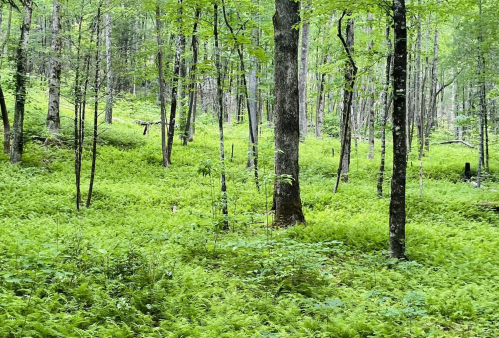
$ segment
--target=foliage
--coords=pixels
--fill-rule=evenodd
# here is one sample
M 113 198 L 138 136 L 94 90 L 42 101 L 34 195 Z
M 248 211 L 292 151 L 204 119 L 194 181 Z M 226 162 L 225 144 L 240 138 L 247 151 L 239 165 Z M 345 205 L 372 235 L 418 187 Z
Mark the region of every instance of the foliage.
M 474 162 L 476 150 L 460 145 L 431 145 L 429 156 L 424 157 L 424 201 L 419 201 L 419 167 L 416 153 L 411 153 L 408 174 L 408 262 L 396 264 L 386 259 L 388 199 L 376 198 L 377 161 L 365 160 L 369 145 L 362 143 L 352 152 L 351 183 L 344 186 L 340 194 L 332 195 L 338 156 L 332 157 L 331 148 L 339 149 L 338 139 L 308 140 L 302 144 L 301 173 L 302 196 L 308 224 L 285 230 L 267 229 L 268 202 L 255 188 L 251 170 L 246 169 L 247 149 L 246 125 L 227 128 L 226 144 L 234 144 L 234 159 L 227 163 L 231 233 L 218 231 L 216 211 L 218 184 L 216 177 L 218 150 L 216 127 L 207 116 L 198 121 L 196 141 L 187 147 L 175 146 L 174 165 L 167 171 L 161 168 L 159 127 L 152 127 L 150 138 L 142 137 L 142 128 L 132 120 L 157 114 L 151 104 L 121 100 L 114 111 L 118 120 L 103 134 L 99 154 L 95 201 L 91 209 L 74 212 L 73 151 L 63 144 L 46 147 L 28 142 L 23 165 L 8 165 L 6 155 L 0 155 L 0 177 L 2 230 L 0 234 L 0 336 L 65 337 L 264 337 L 489 337 L 499 335 L 497 268 L 494 262 L 499 246 L 499 214 L 479 206 L 480 201 L 495 201 L 499 186 L 491 180 L 480 191 L 461 179 L 465 162 Z M 272 182 L 272 131 L 263 127 L 260 152 L 261 173 Z M 37 135 L 43 109 L 36 109 L 44 94 L 33 89 L 26 128 L 28 135 Z M 491 148 L 491 169 L 494 174 L 499 168 L 498 148 L 495 138 Z M 72 130 L 64 128 L 63 136 L 69 139 Z M 89 157 L 86 151 L 84 166 L 89 166 Z M 434 141 L 447 135 L 436 133 Z

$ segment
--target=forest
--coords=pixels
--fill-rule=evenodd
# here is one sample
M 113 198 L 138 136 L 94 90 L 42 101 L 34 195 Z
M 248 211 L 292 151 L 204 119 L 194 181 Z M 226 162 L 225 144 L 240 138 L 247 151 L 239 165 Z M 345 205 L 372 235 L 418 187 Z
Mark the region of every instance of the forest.
M 426 337 L 499 338 L 499 28 L 499 0 L 0 0 L 0 104 L 3 140 L 0 153 L 0 338 L 27 337 L 330 337 L 337 338 Z

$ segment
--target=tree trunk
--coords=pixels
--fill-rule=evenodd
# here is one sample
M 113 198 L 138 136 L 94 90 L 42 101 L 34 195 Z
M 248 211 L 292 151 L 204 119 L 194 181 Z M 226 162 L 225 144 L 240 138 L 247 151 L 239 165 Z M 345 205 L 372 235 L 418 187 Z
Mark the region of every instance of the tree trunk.
M 425 138 L 425 147 L 426 151 L 429 151 L 429 143 L 432 131 L 436 124 L 437 116 L 437 78 L 438 56 L 438 52 L 439 44 L 438 46 L 439 35 L 438 28 L 435 31 L 434 50 L 434 54 L 431 75 L 431 82 L 430 95 L 428 115 Z
M 168 132 L 167 146 L 166 150 L 167 168 L 171 163 L 171 157 L 173 145 L 174 138 L 176 117 L 178 96 L 179 83 L 180 77 L 180 71 L 182 59 L 182 34 L 177 34 L 175 39 L 176 43 L 176 49 L 174 66 L 173 75 L 172 87 L 171 92 L 171 102 L 169 123 Z M 180 11 L 178 21 L 182 20 Z M 183 0 L 179 0 L 178 2 L 180 6 Z
M 191 121 L 193 118 L 194 112 L 196 108 L 196 99 L 197 91 L 196 74 L 199 51 L 198 47 L 197 34 L 198 23 L 201 15 L 201 10 L 197 7 L 195 17 L 196 15 L 196 20 L 194 24 L 193 31 L 192 39 L 191 43 L 193 52 L 193 59 L 192 64 L 190 68 L 190 78 L 191 82 L 189 86 L 189 99 L 188 112 L 186 120 L 186 124 L 183 137 L 183 146 L 187 146 L 188 142 L 193 140 L 193 130 Z
M 0 82 L 0 108 L 2 116 L 3 125 L 4 131 L 4 140 L 3 144 L 4 148 L 4 154 L 9 154 L 10 152 L 10 125 L 7 108 L 6 105 L 4 95 L 1 84 Z
M 89 190 L 86 203 L 86 207 L 89 208 L 91 204 L 91 202 L 95 177 L 96 166 L 97 150 L 98 124 L 99 107 L 98 106 L 99 100 L 100 80 L 99 76 L 100 68 L 100 38 L 101 34 L 100 30 L 101 12 L 101 5 L 100 2 L 97 10 L 96 27 L 96 43 L 95 66 L 94 93 L 94 121 L 93 128 L 92 151 L 92 156 L 91 173 L 89 186 Z
M 252 163 L 254 168 L 255 182 L 257 189 L 259 190 L 258 158 L 258 150 L 257 145 L 258 141 L 258 128 L 256 114 L 256 104 L 254 108 L 255 116 L 254 120 L 251 116 L 251 103 L 249 98 L 247 85 L 245 73 L 246 71 L 243 54 L 241 47 L 238 43 L 236 35 L 227 18 L 225 9 L 225 5 L 223 5 L 223 13 L 225 22 L 230 31 L 235 43 L 239 58 L 240 62 L 240 66 L 242 75 L 242 81 L 249 117 L 249 133 L 251 146 L 250 146 L 252 155 L 253 153 Z
M 308 67 L 309 45 L 310 25 L 310 21 L 308 17 L 310 15 L 309 11 L 311 6 L 311 0 L 309 0 L 304 6 L 304 12 L 305 19 L 302 18 L 302 38 L 301 45 L 300 64 L 299 87 L 299 112 L 300 134 L 300 139 L 303 140 L 305 139 L 308 131 L 307 110 L 307 87 Z
M 48 111 L 46 124 L 47 128 L 51 134 L 55 135 L 59 134 L 60 126 L 60 97 L 61 75 L 61 58 L 62 42 L 60 34 L 61 34 L 61 5 L 58 0 L 54 0 L 53 5 L 53 22 L 51 47 L 52 53 L 49 65 L 49 92 Z
M 159 94 L 160 98 L 161 112 L 161 127 L 162 149 L 162 163 L 163 167 L 167 168 L 169 163 L 168 162 L 166 140 L 166 107 L 165 88 L 165 84 L 163 76 L 163 59 L 162 54 L 161 25 L 160 16 L 161 12 L 158 4 L 156 7 L 156 23 L 157 39 L 158 51 L 157 56 L 158 70 L 159 88 L 160 92 Z
M 214 7 L 214 27 L 215 49 L 215 66 L 217 73 L 217 80 L 218 120 L 219 128 L 220 150 L 221 172 L 221 193 L 222 199 L 221 203 L 222 207 L 222 213 L 224 218 L 223 223 L 223 230 L 227 231 L 229 230 L 228 213 L 227 192 L 225 166 L 224 134 L 223 125 L 223 99 L 222 76 L 222 66 L 218 35 L 218 6 L 215 2 Z
M 0 50 L 0 70 L 1 68 L 3 63 L 3 59 L 2 57 L 7 43 L 10 37 L 11 29 L 13 5 L 9 6 L 9 13 L 7 27 L 7 31 L 3 40 Z
M 389 254 L 390 258 L 405 259 L 405 249 L 406 245 L 405 234 L 406 212 L 405 208 L 406 188 L 407 151 L 406 136 L 406 96 L 407 86 L 406 82 L 407 76 L 407 36 L 405 0 L 393 0 L 393 7 L 394 29 L 395 33 L 394 42 L 394 62 L 393 85 L 394 100 L 393 119 L 393 172 L 391 188 L 390 215 L 390 243 Z
M 324 91 L 326 75 L 325 73 L 318 73 L 319 79 L 318 94 L 316 112 L 316 123 L 315 134 L 316 138 L 322 138 L 322 129 L 324 117 Z M 328 58 L 324 55 L 323 64 L 326 64 Z
M 106 61 L 107 83 L 107 93 L 105 113 L 105 122 L 112 125 L 113 109 L 113 78 L 112 55 L 112 18 L 110 12 L 109 4 L 109 0 L 107 0 L 108 7 L 108 11 L 105 15 L 104 19 L 105 23 L 106 45 Z
M 342 33 L 342 19 L 348 14 L 344 12 L 338 23 L 338 35 L 343 45 L 345 51 L 348 57 L 348 63 L 345 67 L 343 99 L 343 107 L 341 133 L 341 151 L 337 176 L 334 192 L 335 194 L 338 189 L 340 180 L 342 177 L 344 181 L 348 182 L 348 177 L 350 160 L 352 127 L 352 118 L 351 114 L 352 110 L 352 103 L 357 73 L 358 69 L 353 58 L 354 38 L 354 22 L 351 18 L 347 21 L 346 34 L 346 42 Z
M 299 32 L 295 27 L 299 22 L 299 3 L 288 0 L 275 0 L 276 12 L 273 18 L 275 47 L 275 150 L 275 173 L 277 177 L 274 189 L 275 218 L 274 225 L 278 227 L 288 227 L 305 221 L 302 209 L 302 204 L 300 196 L 299 173 L 299 144 L 300 134 L 299 111 L 298 68 L 298 56 Z M 283 175 L 292 179 L 290 183 L 283 180 Z
M 25 0 L 23 4 L 23 22 L 21 28 L 21 34 L 17 51 L 17 68 L 15 78 L 16 87 L 14 121 L 12 146 L 10 156 L 10 163 L 18 163 L 21 159 L 23 151 L 23 136 L 25 105 L 27 90 L 26 85 L 27 87 L 28 56 L 27 58 L 29 37 L 31 24 L 33 0 Z
M 385 167 L 386 147 L 386 127 L 388 119 L 389 111 L 389 98 L 388 100 L 391 75 L 392 53 L 392 46 L 390 38 L 390 32 L 391 28 L 390 23 L 386 29 L 387 52 L 387 56 L 385 78 L 385 84 L 383 94 L 383 116 L 381 128 L 381 160 L 378 179 L 377 186 L 377 193 L 380 198 L 383 197 L 383 187 Z
M 250 132 L 249 138 L 250 146 L 249 146 L 247 167 L 255 167 L 255 159 L 257 159 L 257 154 L 252 151 L 258 147 L 258 127 L 257 96 L 257 87 L 258 83 L 257 74 L 258 62 L 256 57 L 252 55 L 250 58 L 249 83 L 249 98 L 248 96 L 249 103 L 248 107 L 249 111 L 250 127 L 249 134 Z M 259 28 L 255 27 L 253 30 L 252 35 L 253 44 L 258 46 L 259 42 L 258 36 L 259 32 L 258 33 Z M 243 73 L 243 83 L 245 76 Z

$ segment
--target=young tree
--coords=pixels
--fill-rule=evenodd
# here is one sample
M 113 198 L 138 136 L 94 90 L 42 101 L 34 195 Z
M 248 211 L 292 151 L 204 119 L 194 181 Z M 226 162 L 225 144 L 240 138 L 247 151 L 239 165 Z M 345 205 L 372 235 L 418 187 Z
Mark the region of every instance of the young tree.
M 343 36 L 342 29 L 342 20 L 348 13 L 344 11 L 338 22 L 338 36 L 340 39 L 347 56 L 348 60 L 344 76 L 345 80 L 343 98 L 342 128 L 341 133 L 341 151 L 334 193 L 337 192 L 342 175 L 348 175 L 350 161 L 351 141 L 351 132 L 352 134 L 351 120 L 352 104 L 355 84 L 358 68 L 353 58 L 354 34 L 354 21 L 351 19 L 347 21 L 346 34 L 346 41 Z M 348 183 L 348 176 L 344 177 Z
M 23 151 L 23 136 L 25 105 L 27 90 L 28 55 L 28 46 L 32 15 L 33 0 L 23 0 L 23 20 L 21 28 L 21 34 L 18 47 L 17 48 L 17 66 L 15 78 L 16 87 L 13 133 L 13 137 L 10 158 L 10 163 L 18 163 L 21 159 Z
M 222 76 L 222 70 L 221 53 L 219 44 L 218 27 L 218 6 L 215 2 L 214 7 L 214 30 L 215 64 L 217 79 L 217 100 L 218 104 L 216 105 L 218 114 L 219 137 L 220 141 L 220 151 L 221 173 L 221 197 L 222 213 L 224 217 L 223 224 L 223 230 L 229 231 L 228 214 L 227 191 L 226 181 L 225 162 L 224 137 L 223 120 L 224 116 L 223 111 L 223 99 Z
M 308 17 L 309 13 L 308 12 L 311 6 L 311 0 L 304 4 L 304 13 L 302 13 L 302 33 L 301 50 L 300 59 L 299 92 L 299 111 L 300 133 L 300 139 L 305 140 L 308 131 L 307 110 L 307 92 L 308 64 L 309 50 L 310 38 L 309 40 L 310 32 L 310 20 Z
M 299 3 L 291 0 L 275 0 L 276 12 L 273 19 L 275 47 L 275 170 L 277 177 L 274 189 L 275 226 L 282 227 L 292 226 L 305 221 L 300 195 L 299 174 L 299 145 L 300 141 L 299 114 L 298 68 L 298 56 L 299 32 L 296 26 L 299 22 Z M 289 175 L 292 180 L 291 184 L 279 179 L 284 175 Z
M 390 243 L 389 254 L 390 258 L 404 259 L 406 246 L 405 237 L 406 212 L 405 208 L 406 194 L 407 145 L 406 140 L 406 96 L 407 86 L 406 82 L 407 76 L 407 40 L 406 11 L 405 0 L 393 0 L 394 40 L 394 59 L 393 82 L 394 107 L 393 112 L 393 174 L 391 187 L 390 216 L 389 224 L 390 232 Z
M 162 163 L 163 167 L 167 168 L 169 164 L 167 152 L 166 131 L 166 107 L 165 88 L 165 84 L 163 74 L 163 53 L 162 49 L 161 28 L 161 21 L 160 17 L 161 13 L 159 2 L 156 5 L 156 14 L 155 18 L 156 24 L 156 35 L 158 48 L 157 57 L 158 74 L 159 86 L 159 91 L 161 110 L 161 128 L 162 150 Z
M 107 12 L 104 16 L 105 27 L 106 43 L 106 58 L 107 86 L 107 93 L 105 113 L 105 122 L 112 125 L 113 109 L 113 79 L 112 56 L 112 19 L 109 6 L 109 0 L 107 0 L 107 6 L 108 4 Z

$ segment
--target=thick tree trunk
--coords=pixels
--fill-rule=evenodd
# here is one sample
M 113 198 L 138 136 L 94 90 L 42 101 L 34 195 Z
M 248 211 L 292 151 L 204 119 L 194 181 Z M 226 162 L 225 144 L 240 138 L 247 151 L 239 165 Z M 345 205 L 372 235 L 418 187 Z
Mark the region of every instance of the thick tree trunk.
M 160 93 L 159 94 L 160 98 L 161 112 L 161 128 L 162 150 L 162 163 L 163 167 L 167 168 L 169 163 L 167 155 L 166 136 L 166 109 L 165 84 L 163 76 L 163 65 L 161 31 L 161 25 L 160 16 L 161 12 L 158 4 L 156 7 L 156 21 L 157 39 L 158 51 L 157 55 L 158 71 L 158 76 Z
M 392 46 L 390 38 L 390 33 L 391 29 L 390 25 L 386 28 L 387 50 L 387 56 L 385 78 L 385 84 L 383 94 L 383 116 L 381 128 L 381 160 L 378 179 L 377 186 L 377 193 L 380 198 L 383 197 L 383 187 L 385 167 L 386 147 L 386 127 L 388 119 L 389 111 L 389 91 L 391 75 L 392 53 Z
M 27 82 L 28 60 L 27 56 L 28 50 L 29 35 L 31 26 L 33 0 L 25 0 L 23 4 L 23 22 L 21 28 L 21 34 L 17 51 L 17 67 L 15 78 L 15 88 L 16 88 L 13 133 L 13 137 L 10 158 L 10 163 L 18 163 L 21 159 L 23 151 L 23 135 L 25 107 L 25 104 L 27 92 Z
M 309 0 L 304 6 L 305 14 L 304 12 L 305 19 L 302 18 L 302 36 L 301 45 L 300 64 L 299 87 L 299 112 L 300 134 L 300 139 L 303 140 L 305 139 L 308 131 L 307 110 L 307 87 L 309 46 L 310 22 L 308 17 L 309 13 L 307 12 L 311 6 L 311 1 Z
M 62 42 L 60 34 L 61 34 L 61 5 L 58 0 L 54 0 L 53 5 L 53 13 L 52 36 L 51 47 L 52 53 L 49 65 L 49 92 L 48 111 L 46 124 L 48 129 L 51 134 L 58 135 L 60 128 L 60 97 L 61 75 L 61 58 Z
M 406 94 L 407 88 L 407 36 L 405 0 L 393 0 L 393 7 L 394 29 L 395 33 L 394 42 L 394 61 L 393 84 L 394 101 L 393 118 L 393 174 L 391 187 L 390 218 L 389 224 L 390 228 L 390 243 L 389 254 L 390 258 L 404 259 L 406 243 L 405 236 L 406 210 L 405 211 L 406 188 L 407 149 L 406 138 L 406 102 L 407 98 Z
M 300 141 L 299 106 L 298 73 L 298 56 L 299 32 L 295 27 L 299 22 L 299 3 L 288 0 L 275 0 L 276 12 L 273 18 L 275 47 L 275 157 L 275 173 L 277 177 L 274 189 L 275 218 L 274 225 L 278 227 L 288 227 L 305 221 L 302 209 L 302 204 L 300 196 L 299 173 L 299 145 Z M 283 181 L 283 174 L 290 178 L 292 182 Z
M 112 125 L 113 111 L 113 78 L 112 55 L 112 19 L 109 6 L 109 0 L 107 0 L 108 8 L 108 13 L 106 13 L 104 18 L 105 24 L 106 46 L 106 61 L 107 83 L 107 93 L 105 113 L 105 122 Z
M 214 5 L 214 27 L 215 49 L 215 66 L 217 73 L 217 84 L 218 118 L 219 131 L 220 149 L 221 175 L 221 196 L 222 198 L 221 203 L 223 219 L 223 230 L 229 231 L 228 212 L 227 193 L 225 165 L 224 135 L 223 122 L 223 99 L 222 76 L 222 68 L 221 57 L 218 34 L 218 7 L 216 3 Z
M 89 208 L 91 204 L 92 197 L 94 184 L 96 167 L 97 149 L 98 125 L 99 108 L 98 105 L 99 101 L 100 81 L 100 39 L 101 33 L 100 29 L 101 13 L 101 7 L 100 3 L 97 10 L 96 27 L 96 42 L 95 65 L 94 94 L 94 115 L 93 117 L 94 121 L 93 128 L 92 151 L 91 176 L 90 177 L 89 190 L 86 203 L 86 207 Z

